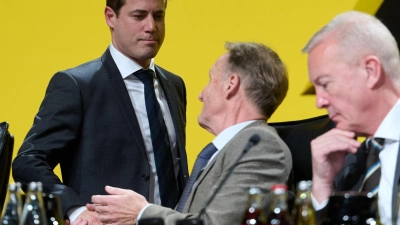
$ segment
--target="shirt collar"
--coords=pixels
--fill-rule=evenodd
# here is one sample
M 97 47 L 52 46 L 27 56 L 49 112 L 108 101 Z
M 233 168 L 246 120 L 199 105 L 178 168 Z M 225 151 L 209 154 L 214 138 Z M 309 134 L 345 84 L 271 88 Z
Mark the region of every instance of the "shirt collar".
M 150 69 L 154 71 L 155 72 L 154 58 L 152 58 L 150 63 L 149 68 L 143 68 L 137 63 L 124 55 L 115 48 L 111 42 L 109 49 L 112 57 L 113 58 L 122 77 L 124 79 L 133 73 L 141 69 Z
M 212 142 L 216 147 L 219 150 L 221 150 L 233 137 L 245 127 L 250 124 L 256 121 L 257 120 L 251 120 L 249 121 L 243 122 L 229 127 L 224 130 L 218 135 L 215 138 Z
M 393 124 L 400 124 L 400 98 L 386 116 L 379 126 L 374 136 L 375 137 L 390 139 L 398 142 L 400 138 L 400 130 L 398 126 Z

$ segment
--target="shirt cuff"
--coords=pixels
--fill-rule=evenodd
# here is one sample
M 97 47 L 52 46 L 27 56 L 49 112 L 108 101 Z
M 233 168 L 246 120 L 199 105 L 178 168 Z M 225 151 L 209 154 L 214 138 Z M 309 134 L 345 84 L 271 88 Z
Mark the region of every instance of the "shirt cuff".
M 86 206 L 82 206 L 80 207 L 76 207 L 72 208 L 69 210 L 68 210 L 67 214 L 69 218 L 70 222 L 71 223 L 75 221 L 81 213 L 85 211 L 86 210 Z
M 145 210 L 146 208 L 147 210 L 147 206 L 148 207 L 153 204 L 148 204 L 142 208 L 137 217 L 137 218 L 136 222 L 137 221 L 136 225 L 139 225 L 139 222 L 142 215 Z
M 329 201 L 329 199 L 327 199 L 320 204 L 314 197 L 311 193 L 311 195 L 312 203 L 315 210 L 316 211 L 318 211 L 324 208 L 325 208 Z

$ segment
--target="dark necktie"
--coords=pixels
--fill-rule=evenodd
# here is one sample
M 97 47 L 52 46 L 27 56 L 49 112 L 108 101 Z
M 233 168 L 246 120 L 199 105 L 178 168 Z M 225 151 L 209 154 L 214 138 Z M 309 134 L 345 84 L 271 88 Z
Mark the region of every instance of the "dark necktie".
M 156 97 L 153 82 L 153 70 L 142 70 L 135 72 L 135 76 L 144 84 L 144 88 L 146 108 L 149 123 L 152 142 L 159 185 L 161 202 L 162 206 L 173 208 L 175 207 L 178 201 L 179 195 L 177 186 L 177 182 L 175 178 L 174 166 L 171 151 L 169 137 L 162 113 Z
M 175 211 L 182 212 L 185 204 L 188 198 L 193 186 L 200 175 L 205 166 L 212 156 L 217 150 L 213 143 L 210 143 L 201 151 L 196 160 L 194 166 L 192 170 L 192 173 L 186 185 L 178 204 Z
M 375 138 L 370 140 L 368 144 L 366 166 L 367 170 L 364 178 L 362 187 L 361 191 L 371 192 L 374 196 L 378 191 L 379 184 L 381 172 L 379 156 L 379 152 L 383 149 L 384 139 L 382 138 Z

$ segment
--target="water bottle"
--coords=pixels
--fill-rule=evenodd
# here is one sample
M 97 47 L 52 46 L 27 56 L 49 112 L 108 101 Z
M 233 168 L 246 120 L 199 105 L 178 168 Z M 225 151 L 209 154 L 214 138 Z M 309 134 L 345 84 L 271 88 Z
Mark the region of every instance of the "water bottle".
M 6 201 L 5 209 L 0 221 L 2 225 L 18 225 L 21 214 L 22 208 L 21 192 L 20 183 L 12 183 L 8 185 L 8 194 L 9 192 L 8 198 Z
M 26 193 L 26 198 L 19 225 L 47 225 L 47 221 L 44 207 L 43 203 L 42 192 L 42 184 L 39 182 L 31 182 L 29 185 L 27 195 Z

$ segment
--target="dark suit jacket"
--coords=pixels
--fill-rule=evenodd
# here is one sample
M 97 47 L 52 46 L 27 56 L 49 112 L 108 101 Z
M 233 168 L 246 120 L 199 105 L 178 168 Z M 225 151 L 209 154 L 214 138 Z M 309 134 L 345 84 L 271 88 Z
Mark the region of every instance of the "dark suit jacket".
M 227 181 L 220 190 L 211 203 L 202 217 L 204 224 L 225 225 L 239 224 L 246 209 L 247 205 L 247 194 L 250 186 L 258 187 L 263 191 L 264 195 L 262 206 L 266 210 L 269 206 L 271 201 L 269 193 L 271 188 L 275 183 L 287 183 L 292 166 L 292 160 L 290 152 L 287 146 L 278 135 L 275 129 L 269 126 L 263 121 L 257 121 L 247 126 L 237 134 L 226 144 L 204 170 L 199 177 L 191 192 L 185 205 L 182 213 L 156 205 L 152 205 L 145 209 L 141 218 L 160 217 L 164 219 L 166 225 L 175 225 L 176 221 L 183 219 L 197 217 L 203 206 L 215 191 L 224 177 L 241 153 L 252 135 L 257 134 L 261 137 L 258 144 L 252 147 L 242 158 Z
M 82 206 L 91 201 L 91 196 L 95 194 L 106 194 L 104 190 L 105 185 L 109 185 L 133 190 L 149 199 L 149 181 L 150 167 L 148 162 L 146 150 L 138 122 L 124 82 L 108 49 L 102 57 L 72 69 L 56 73 L 52 78 L 47 89 L 46 94 L 32 126 L 13 163 L 13 176 L 15 180 L 24 184 L 33 181 L 41 181 L 44 187 L 44 191 L 61 195 L 63 214 L 72 206 Z M 177 179 L 182 192 L 188 176 L 187 161 L 185 149 L 186 101 L 186 89 L 182 79 L 160 67 L 156 66 L 156 72 L 170 109 L 176 133 L 178 151 L 180 159 L 180 172 Z M 53 173 L 53 169 L 60 162 L 63 182 Z
M 360 188 L 366 172 L 366 155 L 364 147 L 365 141 L 355 154 L 348 154 L 346 157 L 343 168 L 336 176 L 334 182 L 334 191 L 358 191 Z M 392 220 L 397 222 L 398 202 L 398 193 L 400 174 L 400 163 L 397 163 L 395 175 L 394 180 L 395 180 L 393 189 L 392 202 Z M 321 221 L 326 214 L 327 207 L 317 212 L 317 216 Z M 397 162 L 400 162 L 400 154 L 398 154 Z M 400 146 L 399 151 L 400 153 Z

